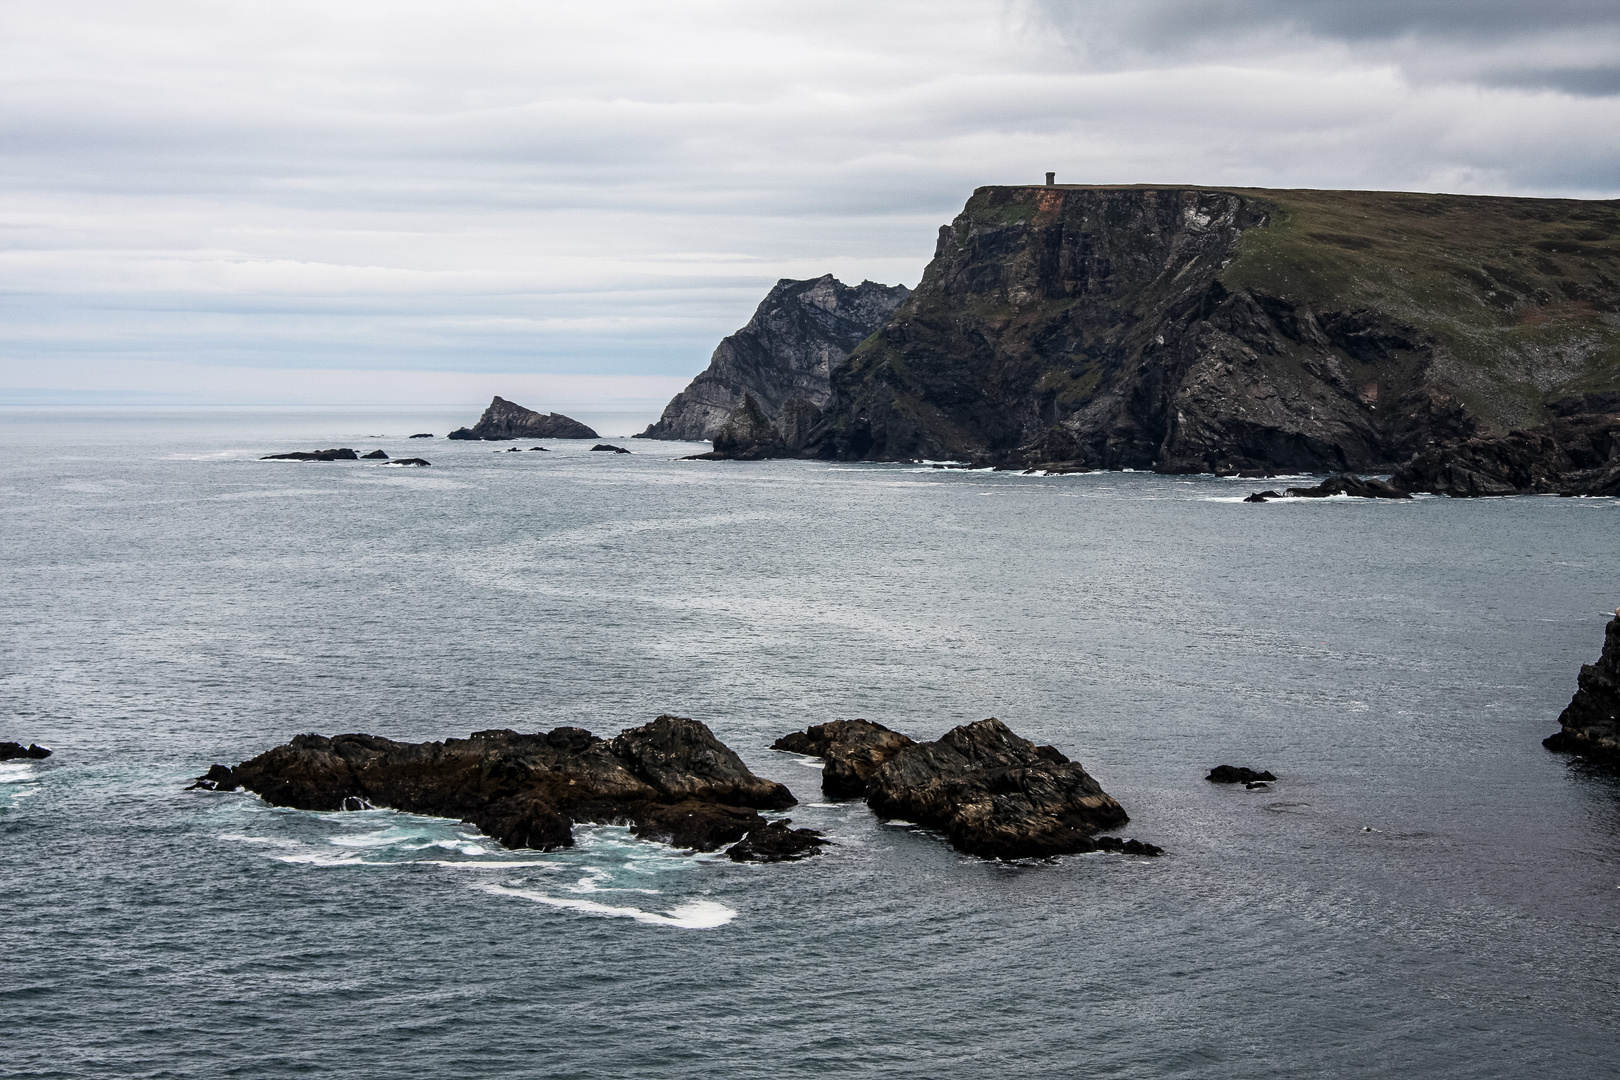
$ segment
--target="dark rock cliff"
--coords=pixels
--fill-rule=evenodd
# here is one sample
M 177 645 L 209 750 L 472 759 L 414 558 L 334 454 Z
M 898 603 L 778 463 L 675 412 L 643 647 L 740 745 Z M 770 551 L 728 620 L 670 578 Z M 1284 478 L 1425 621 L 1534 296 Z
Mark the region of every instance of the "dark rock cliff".
M 1558 399 L 1620 391 L 1620 203 L 1383 193 L 1170 188 L 994 187 L 978 189 L 959 218 L 941 229 L 935 257 L 913 295 L 832 374 L 830 399 L 815 422 L 760 455 L 882 460 L 963 459 L 1009 467 L 1154 469 L 1161 472 L 1392 471 L 1425 450 L 1549 422 Z
M 496 395 L 473 428 L 459 428 L 447 435 L 449 439 L 503 441 L 546 438 L 593 439 L 601 437 L 593 429 L 567 416 L 557 413 L 544 414 L 523 407 Z
M 818 410 L 830 399 L 830 374 L 844 363 L 852 350 L 881 326 L 911 292 L 904 286 L 887 286 L 867 281 L 851 288 L 829 274 L 817 279 L 779 281 L 761 303 L 747 325 L 723 340 L 714 352 L 709 367 L 667 405 L 661 417 L 637 438 L 710 441 L 749 395 L 767 422 L 778 423 L 785 407 Z
M 1544 740 L 1544 745 L 1553 750 L 1577 752 L 1612 762 L 1620 762 L 1620 610 L 1616 610 L 1616 617 L 1607 624 L 1604 647 L 1598 663 L 1583 665 L 1580 670 L 1577 691 L 1559 719 L 1561 730 Z

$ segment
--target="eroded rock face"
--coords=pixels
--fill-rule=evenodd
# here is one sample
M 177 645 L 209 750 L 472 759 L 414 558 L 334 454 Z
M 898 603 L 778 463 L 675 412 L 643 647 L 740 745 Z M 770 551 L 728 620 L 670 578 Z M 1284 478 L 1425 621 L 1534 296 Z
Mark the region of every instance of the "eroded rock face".
M 825 763 L 822 773 L 822 791 L 830 798 L 860 798 L 866 794 L 870 778 L 900 751 L 915 744 L 914 739 L 865 719 L 834 721 L 809 727 L 806 732 L 795 732 L 776 741 L 771 749 L 822 757 Z
M 43 759 L 51 756 L 52 751 L 36 744 L 25 745 L 15 742 L 0 742 L 0 761 L 4 761 L 16 759 Z
M 460 428 L 448 434 L 450 439 L 503 441 L 518 439 L 559 438 L 568 439 L 594 439 L 600 437 L 593 429 L 560 413 L 543 414 L 495 396 L 473 428 Z
M 1098 850 L 1093 834 L 1128 822 L 1125 812 L 1077 762 L 1072 762 L 1053 747 L 1039 746 L 1019 737 L 993 718 L 952 729 L 937 741 L 904 747 L 872 776 L 867 785 L 867 803 L 880 817 L 907 820 L 941 831 L 960 850 L 986 858 L 1036 858 Z
M 1459 497 L 1540 494 L 1620 496 L 1620 413 L 1590 412 L 1557 416 L 1546 424 L 1493 437 L 1482 436 L 1423 449 L 1392 476 L 1392 483 L 1408 491 L 1422 491 Z M 1590 395 L 1600 405 L 1609 403 L 1605 395 Z
M 1607 624 L 1604 648 L 1597 663 L 1583 665 L 1580 670 L 1577 691 L 1559 719 L 1561 730 L 1542 742 L 1548 749 L 1581 753 L 1612 762 L 1620 762 L 1620 611 L 1616 611 L 1616 617 Z
M 660 419 L 636 438 L 711 441 L 749 395 L 772 433 L 767 443 L 800 433 L 782 430 L 784 418 L 792 424 L 808 413 L 818 417 L 830 394 L 830 377 L 860 342 L 875 332 L 911 292 L 903 286 L 887 286 L 867 281 L 851 288 L 829 274 L 813 280 L 780 279 L 761 303 L 748 324 L 723 340 L 714 352 L 709 367 L 667 405 Z
M 758 809 L 782 809 L 796 802 L 785 786 L 757 777 L 702 722 L 665 715 L 606 741 L 581 728 L 564 727 L 533 735 L 502 729 L 476 732 L 470 738 L 411 744 L 365 734 L 299 736 L 233 768 L 215 764 L 194 786 L 208 790 L 251 790 L 274 805 L 326 811 L 377 806 L 466 820 L 506 846 L 550 850 L 572 846 L 571 827 L 576 822 L 629 823 L 636 835 L 699 850 L 714 850 L 766 825 Z

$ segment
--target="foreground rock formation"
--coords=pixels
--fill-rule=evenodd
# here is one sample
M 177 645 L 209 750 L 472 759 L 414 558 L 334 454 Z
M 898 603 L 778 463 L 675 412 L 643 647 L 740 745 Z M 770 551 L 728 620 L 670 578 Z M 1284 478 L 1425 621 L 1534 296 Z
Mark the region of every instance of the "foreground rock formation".
M 1057 186 L 980 188 L 939 236 L 936 253 L 916 291 L 832 373 L 828 403 L 790 435 L 761 399 L 771 429 L 740 422 L 721 456 L 785 456 L 877 460 L 954 460 L 1053 472 L 1129 468 L 1170 473 L 1391 473 L 1412 462 L 1416 474 L 1401 490 L 1470 494 L 1498 489 L 1596 492 L 1607 482 L 1573 475 L 1612 463 L 1594 420 L 1560 426 L 1559 402 L 1576 399 L 1593 416 L 1620 388 L 1620 203 L 1377 192 Z M 1544 427 L 1568 463 L 1555 471 L 1513 468 L 1520 455 L 1508 433 Z
M 25 745 L 15 742 L 0 742 L 0 761 L 6 761 L 16 759 L 43 759 L 51 756 L 52 751 L 36 744 Z
M 636 438 L 711 441 L 748 397 L 773 434 L 759 437 L 767 443 L 781 438 L 780 425 L 787 424 L 791 441 L 802 441 L 799 429 L 814 421 L 830 398 L 832 373 L 843 365 L 851 351 L 880 327 L 911 292 L 903 286 L 887 286 L 867 281 L 851 288 L 829 274 L 817 279 L 779 281 L 760 304 L 748 324 L 720 342 L 707 369 L 667 405 L 660 419 Z
M 1159 855 L 1154 846 L 1094 834 L 1127 823 L 1127 814 L 1084 769 L 1051 746 L 1035 746 L 993 718 L 952 729 L 935 742 L 921 743 L 865 720 L 831 722 L 780 739 L 773 748 L 822 755 L 826 763 L 824 789 L 830 796 L 864 794 L 870 808 L 881 817 L 905 820 L 940 831 L 957 849 L 983 858 L 1023 859 L 1106 850 Z
M 593 429 L 571 418 L 558 413 L 542 414 L 496 396 L 472 428 L 459 428 L 449 434 L 449 439 L 504 441 L 519 439 L 557 438 L 562 439 L 594 439 L 600 437 Z
M 1576 752 L 1612 762 L 1620 762 L 1620 609 L 1607 625 L 1603 650 L 1597 663 L 1583 665 L 1580 670 L 1577 691 L 1559 719 L 1561 730 L 1542 741 L 1551 750 Z
M 220 791 L 244 788 L 275 805 L 322 811 L 382 807 L 465 820 L 506 846 L 552 850 L 571 846 L 573 823 L 630 823 L 635 835 L 705 852 L 740 841 L 769 825 L 757 811 L 786 808 L 796 801 L 785 786 L 758 777 L 701 722 L 667 715 L 606 741 L 580 728 L 564 727 L 529 736 L 509 730 L 481 731 L 466 739 L 410 744 L 364 734 L 300 736 L 232 768 L 217 764 L 194 786 Z M 783 837 L 772 831 L 755 840 L 756 850 L 779 858 L 811 853 L 821 842 L 813 837 Z

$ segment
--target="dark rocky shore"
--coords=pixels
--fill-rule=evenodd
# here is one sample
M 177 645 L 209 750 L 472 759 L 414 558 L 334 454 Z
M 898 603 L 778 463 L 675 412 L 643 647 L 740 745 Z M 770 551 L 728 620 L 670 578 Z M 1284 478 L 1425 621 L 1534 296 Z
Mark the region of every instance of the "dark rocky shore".
M 1603 650 L 1597 663 L 1583 665 L 1580 670 L 1577 691 L 1559 719 L 1561 730 L 1542 741 L 1550 750 L 1580 753 L 1610 763 L 1620 763 L 1620 609 L 1607 625 Z
M 665 715 L 607 741 L 572 726 L 535 734 L 490 729 L 462 739 L 410 744 L 366 734 L 302 735 L 232 768 L 216 764 L 193 786 L 211 790 L 247 789 L 275 805 L 318 811 L 382 807 L 465 820 L 508 847 L 553 850 L 571 846 L 574 823 L 629 824 L 636 836 L 705 852 L 746 840 L 747 846 L 729 853 L 739 860 L 779 861 L 814 854 L 825 841 L 812 831 L 767 822 L 759 810 L 780 810 L 796 803 L 786 786 L 758 777 L 700 721 Z
M 509 441 L 519 439 L 557 438 L 562 439 L 595 439 L 600 437 L 597 432 L 576 420 L 558 413 L 543 414 L 523 407 L 496 395 L 476 424 L 470 428 L 463 427 L 450 432 L 447 438 L 459 440 Z
M 883 818 L 909 821 L 942 832 L 957 849 L 980 857 L 1011 860 L 1110 850 L 1159 855 L 1156 846 L 1095 834 L 1127 823 L 1128 815 L 1081 766 L 1050 746 L 1038 746 L 1016 735 L 999 720 L 992 718 L 952 729 L 937 741 L 922 743 L 863 719 L 818 725 L 780 739 L 773 748 L 820 755 L 825 759 L 823 790 L 832 797 L 863 795 L 873 811 Z

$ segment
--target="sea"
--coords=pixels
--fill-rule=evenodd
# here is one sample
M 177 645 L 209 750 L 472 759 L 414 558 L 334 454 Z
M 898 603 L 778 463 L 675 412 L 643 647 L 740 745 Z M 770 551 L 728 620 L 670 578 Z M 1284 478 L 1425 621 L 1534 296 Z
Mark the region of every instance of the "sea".
M 1 1074 L 7 1077 L 799 1078 L 1615 1077 L 1620 1065 L 1620 779 L 1543 747 L 1620 598 L 1620 499 L 1240 500 L 1271 481 L 1124 473 L 1041 476 L 888 464 L 686 461 L 703 445 L 623 439 L 650 416 L 580 414 L 629 455 L 590 451 L 593 442 L 447 443 L 478 409 L 36 408 L 0 410 L 0 738 L 50 746 L 50 759 L 0 764 Z M 583 825 L 569 851 L 507 850 L 463 823 L 378 809 L 328 814 L 273 808 L 250 794 L 187 790 L 212 763 L 234 764 L 301 733 L 369 732 L 408 741 L 575 724 L 608 736 L 667 712 L 702 720 L 758 773 L 793 789 L 792 823 L 824 830 L 833 846 L 800 864 L 742 865 Z M 860 716 L 925 739 L 990 715 L 1080 761 L 1131 815 L 1121 834 L 1164 847 L 1160 859 L 1103 853 L 1009 864 L 966 857 L 930 831 L 821 796 L 817 761 L 768 749 L 785 732 Z M 432 463 L 260 461 L 262 454 L 345 446 Z M 1204 780 L 1221 763 L 1272 770 L 1278 781 L 1255 791 Z

